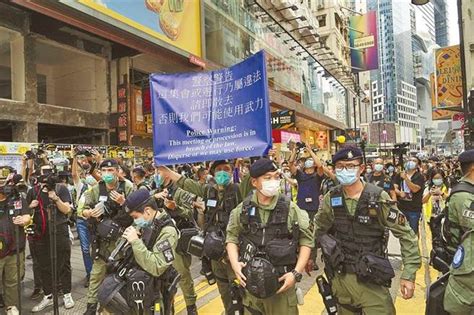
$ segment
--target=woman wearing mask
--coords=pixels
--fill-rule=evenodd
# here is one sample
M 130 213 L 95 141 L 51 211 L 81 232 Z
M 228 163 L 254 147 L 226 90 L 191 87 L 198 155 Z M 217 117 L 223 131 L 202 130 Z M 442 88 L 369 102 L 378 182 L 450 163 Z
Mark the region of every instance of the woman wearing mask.
M 429 222 L 431 218 L 436 216 L 444 209 L 446 200 L 449 194 L 449 190 L 447 185 L 445 183 L 445 178 L 443 172 L 439 171 L 435 171 L 427 187 L 425 188 L 423 196 L 423 208 L 426 221 Z

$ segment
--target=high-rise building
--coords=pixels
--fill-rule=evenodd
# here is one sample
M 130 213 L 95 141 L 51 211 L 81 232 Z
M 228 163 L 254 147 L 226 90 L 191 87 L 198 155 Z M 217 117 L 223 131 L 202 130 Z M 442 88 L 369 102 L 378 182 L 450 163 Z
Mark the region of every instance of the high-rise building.
M 379 68 L 371 72 L 372 87 L 376 88 L 373 92 L 372 98 L 378 101 L 373 103 L 373 120 L 380 121 L 397 122 L 399 126 L 397 141 L 402 142 L 410 142 L 413 149 L 417 148 L 419 143 L 420 130 L 416 93 L 416 87 L 414 83 L 413 56 L 413 48 L 412 41 L 414 14 L 408 1 L 374 0 L 368 0 L 367 11 L 377 11 L 378 23 Z
M 432 0 L 431 2 L 433 5 L 434 11 L 435 33 L 436 43 L 441 47 L 449 46 L 449 16 L 447 6 L 447 0 Z

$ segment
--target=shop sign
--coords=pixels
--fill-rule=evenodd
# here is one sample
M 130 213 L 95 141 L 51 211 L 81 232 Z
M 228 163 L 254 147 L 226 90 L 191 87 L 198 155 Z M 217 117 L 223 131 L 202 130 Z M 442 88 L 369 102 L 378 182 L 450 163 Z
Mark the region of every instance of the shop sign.
M 119 143 L 128 143 L 128 85 L 129 84 L 126 83 L 118 85 L 117 90 L 118 117 L 117 126 L 118 126 L 117 130 L 118 140 Z
M 274 143 L 280 143 L 285 144 L 291 141 L 292 142 L 299 142 L 301 141 L 301 137 L 299 133 L 281 129 L 273 129 L 272 132 L 272 138 Z
M 281 110 L 283 111 L 272 112 L 271 115 L 271 121 L 272 129 L 287 129 L 295 127 L 295 122 L 296 120 L 295 115 L 295 111 L 291 110 Z

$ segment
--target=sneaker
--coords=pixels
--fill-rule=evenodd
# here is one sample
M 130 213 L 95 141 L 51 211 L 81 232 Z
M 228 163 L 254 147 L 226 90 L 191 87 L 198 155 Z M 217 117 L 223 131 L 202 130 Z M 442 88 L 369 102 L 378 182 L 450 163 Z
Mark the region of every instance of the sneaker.
M 66 309 L 70 309 L 74 307 L 75 303 L 72 297 L 71 293 L 67 293 L 69 294 L 64 294 L 63 299 L 64 302 L 64 306 Z
M 35 300 L 37 300 L 41 298 L 42 294 L 42 293 L 41 289 L 37 288 L 35 288 L 31 296 L 30 295 L 30 299 Z
M 33 313 L 42 311 L 43 310 L 47 307 L 53 305 L 53 301 L 52 294 L 46 296 L 44 296 L 40 303 L 33 307 L 32 311 Z
M 16 306 L 11 306 L 7 308 L 7 310 L 6 314 L 9 315 L 18 315 L 20 314 L 19 311 Z

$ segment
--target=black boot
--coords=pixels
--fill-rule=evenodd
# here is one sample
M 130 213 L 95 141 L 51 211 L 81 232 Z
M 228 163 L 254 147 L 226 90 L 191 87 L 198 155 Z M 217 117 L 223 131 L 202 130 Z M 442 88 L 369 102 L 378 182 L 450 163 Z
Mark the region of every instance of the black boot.
M 187 310 L 187 314 L 190 315 L 198 315 L 197 308 L 195 304 L 191 305 L 190 305 L 186 307 Z
M 88 303 L 87 306 L 86 312 L 82 315 L 95 315 L 97 311 L 97 303 L 91 304 L 93 303 Z
M 4 308 L 5 307 L 4 298 L 3 300 L 3 296 L 4 295 L 0 294 L 0 308 Z

